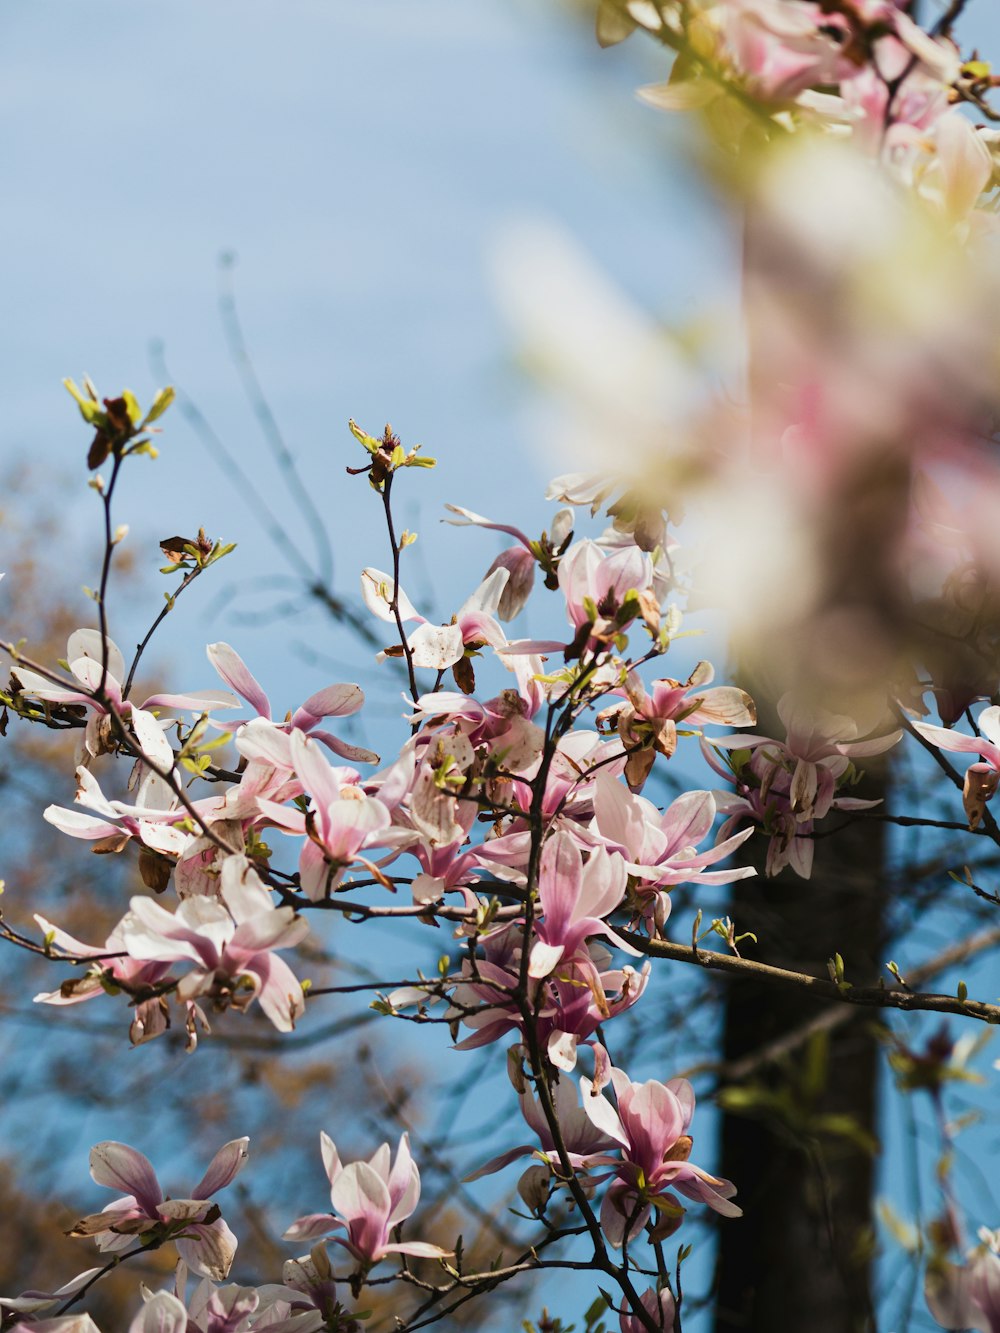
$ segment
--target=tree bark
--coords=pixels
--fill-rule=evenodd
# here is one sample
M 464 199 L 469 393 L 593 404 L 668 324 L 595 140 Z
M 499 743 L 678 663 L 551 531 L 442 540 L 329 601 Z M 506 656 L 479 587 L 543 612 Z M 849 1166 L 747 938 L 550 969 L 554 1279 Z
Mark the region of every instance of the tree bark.
M 870 1333 L 874 1329 L 871 1290 L 873 1156 L 848 1135 L 830 1133 L 821 1117 L 848 1116 L 860 1138 L 876 1134 L 878 1049 L 871 1016 L 861 1013 L 800 1045 L 779 1064 L 763 1064 L 744 1080 L 740 1091 L 752 1101 L 723 1113 L 720 1173 L 737 1184 L 745 1219 L 721 1229 L 715 1314 L 715 1333 L 797 1333 L 807 1325 L 811 1333 Z M 833 837 L 818 841 L 813 878 L 805 883 L 787 870 L 770 882 L 762 876 L 739 884 L 732 911 L 739 933 L 749 929 L 759 937 L 759 947 L 747 941 L 746 955 L 771 963 L 828 976 L 828 960 L 840 952 L 848 981 L 871 985 L 878 974 L 884 929 L 885 824 L 860 820 Z M 823 1003 L 738 977 L 726 989 L 723 1052 L 727 1063 L 750 1059 L 765 1045 L 794 1032 L 823 1011 Z M 870 761 L 864 796 L 879 786 L 875 760 Z M 753 1094 L 775 1094 L 784 1099 L 778 1109 Z

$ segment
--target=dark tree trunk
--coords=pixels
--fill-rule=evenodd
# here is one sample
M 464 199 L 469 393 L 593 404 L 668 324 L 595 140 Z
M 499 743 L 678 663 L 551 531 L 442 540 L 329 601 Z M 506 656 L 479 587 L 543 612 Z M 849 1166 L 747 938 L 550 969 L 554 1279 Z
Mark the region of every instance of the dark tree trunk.
M 870 1281 L 873 1157 L 859 1141 L 876 1133 L 877 1046 L 870 1014 L 837 1009 L 836 1021 L 777 1061 L 761 1062 L 738 1083 L 722 1123 L 720 1172 L 737 1183 L 745 1219 L 721 1228 L 715 1333 L 802 1333 L 870 1333 L 874 1328 Z M 747 941 L 749 957 L 827 977 L 827 962 L 837 951 L 844 957 L 846 980 L 869 985 L 878 973 L 884 929 L 885 825 L 860 820 L 833 837 L 817 841 L 813 878 L 805 883 L 786 870 L 772 882 L 762 877 L 738 883 L 732 912 L 739 931 L 754 931 L 760 945 Z M 731 982 L 724 1003 L 724 1058 L 750 1066 L 761 1049 L 795 1032 L 830 1008 L 797 993 L 742 979 Z M 870 765 L 865 796 L 879 780 Z M 822 1122 L 828 1116 L 848 1117 L 855 1137 L 846 1122 Z M 779 1108 L 769 1103 L 769 1093 L 783 1097 Z

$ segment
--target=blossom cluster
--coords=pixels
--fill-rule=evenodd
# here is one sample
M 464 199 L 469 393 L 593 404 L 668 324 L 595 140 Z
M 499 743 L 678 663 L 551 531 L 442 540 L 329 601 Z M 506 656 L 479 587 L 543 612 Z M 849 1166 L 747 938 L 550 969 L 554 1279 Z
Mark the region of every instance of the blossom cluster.
M 6 706 L 29 722 L 78 730 L 75 800 L 44 811 L 51 827 L 105 855 L 134 857 L 146 892 L 132 895 L 104 939 L 82 941 L 47 916 L 35 915 L 40 937 L 5 937 L 74 971 L 36 1002 L 62 1008 L 99 999 L 127 1004 L 130 1042 L 139 1047 L 180 1022 L 192 1052 L 218 1016 L 258 1009 L 278 1033 L 290 1033 L 312 1005 L 296 954 L 315 920 L 412 919 L 453 938 L 439 974 L 379 990 L 373 1007 L 388 1020 L 441 1023 L 457 1051 L 502 1050 L 524 1131 L 504 1126 L 505 1148 L 466 1177 L 470 1182 L 531 1157 L 517 1184 L 523 1204 L 549 1241 L 576 1210 L 599 1270 L 619 1283 L 621 1330 L 679 1328 L 680 1298 L 663 1263 L 662 1242 L 682 1227 L 687 1202 L 735 1219 L 737 1185 L 694 1163 L 695 1093 L 685 1077 L 635 1078 L 622 1064 L 619 1018 L 650 1002 L 652 959 L 674 949 L 678 888 L 699 914 L 679 927 L 697 963 L 701 913 L 728 884 L 737 915 L 741 881 L 789 869 L 808 881 L 823 820 L 868 816 L 879 799 L 852 795 L 864 761 L 893 749 L 908 729 L 926 748 L 978 755 L 965 776 L 964 810 L 975 829 L 1000 783 L 1000 707 L 987 706 L 970 734 L 924 722 L 923 695 L 933 692 L 946 723 L 995 691 L 981 682 L 897 678 L 871 726 L 791 689 L 775 703 L 783 737 L 761 734 L 752 694 L 736 684 L 717 684 L 708 660 L 665 674 L 691 619 L 669 498 L 613 476 L 580 471 L 554 479 L 547 498 L 559 506 L 539 536 L 452 504 L 447 522 L 511 537 L 446 623 L 434 623 L 402 589 L 408 534 L 396 539 L 390 496 L 399 473 L 432 463 L 392 435 L 372 436 L 350 423 L 368 461 L 358 469 L 385 507 L 392 565 L 362 569 L 359 594 L 385 644 L 375 660 L 407 682 L 402 744 L 385 760 L 348 737 L 366 699 L 358 683 L 331 683 L 282 715 L 237 650 L 223 641 L 207 645 L 207 660 L 224 687 L 130 699 L 136 671 L 109 635 L 102 593 L 99 627 L 75 630 L 58 665 L 30 661 L 15 648 Z M 985 76 L 944 31 L 926 31 L 894 0 L 604 1 L 600 31 L 610 41 L 645 26 L 678 52 L 670 82 L 645 94 L 660 107 L 741 108 L 776 135 L 811 131 L 855 145 L 893 191 L 906 192 L 948 237 L 978 242 L 994 217 L 979 205 L 993 181 L 994 140 L 955 106 L 982 98 Z M 70 1231 L 117 1258 L 174 1245 L 180 1260 L 173 1289 L 147 1293 L 128 1333 L 352 1330 L 363 1318 L 337 1295 L 345 1284 L 355 1301 L 377 1264 L 422 1261 L 456 1287 L 475 1285 L 459 1268 L 461 1247 L 402 1237 L 421 1195 L 408 1137 L 347 1164 L 326 1134 L 320 1143 L 331 1208 L 293 1220 L 285 1239 L 313 1247 L 285 1265 L 281 1284 L 226 1285 L 237 1244 L 214 1198 L 245 1165 L 247 1140 L 226 1143 L 187 1198 L 165 1197 L 150 1161 L 130 1146 L 104 1141 L 90 1155 L 93 1180 L 123 1193 Z M 914 373 L 963 348 L 923 339 L 880 362 L 879 393 L 851 395 L 857 366 L 830 354 L 840 328 L 808 348 L 792 408 L 777 413 L 807 520 L 824 514 L 816 495 L 840 491 L 873 438 L 900 439 L 926 419 L 968 434 Z M 997 1247 L 992 1232 L 963 1267 L 940 1262 L 928 1274 L 928 1302 L 936 1318 L 996 1330 Z M 112 482 L 95 479 L 109 529 L 114 480 L 146 425 L 130 397 L 100 401 L 73 391 L 96 438 L 92 467 L 112 459 Z M 56 1290 L 2 1298 L 4 1330 L 94 1333 L 88 1316 L 69 1312 L 106 1270 L 96 1267 Z M 203 569 L 225 551 L 216 543 L 172 541 L 179 567 Z M 510 627 L 529 603 L 546 617 L 547 637 L 517 637 Z M 657 1284 L 638 1291 L 636 1249 L 648 1242 Z M 755 199 L 765 219 L 778 194 L 773 183 Z M 673 800 L 653 800 L 663 774 L 675 782 Z M 608 525 L 580 536 L 587 510 Z M 715 926 L 738 958 L 729 918 Z M 688 785 L 695 765 L 717 787 Z

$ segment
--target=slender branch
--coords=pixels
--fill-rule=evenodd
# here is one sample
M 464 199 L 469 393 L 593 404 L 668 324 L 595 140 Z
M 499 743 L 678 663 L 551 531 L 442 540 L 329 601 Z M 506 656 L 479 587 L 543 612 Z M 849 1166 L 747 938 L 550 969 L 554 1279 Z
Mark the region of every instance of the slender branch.
M 143 653 L 160 625 L 173 608 L 176 601 L 185 590 L 204 570 L 203 566 L 197 565 L 187 573 L 177 588 L 170 596 L 152 623 L 146 634 L 137 646 L 122 692 L 122 698 L 127 699 L 131 690 L 136 670 Z
M 1000 1024 L 1000 1006 L 954 996 L 878 986 L 839 985 L 831 980 L 762 963 L 746 958 L 723 954 L 661 940 L 652 940 L 633 932 L 621 930 L 622 937 L 649 956 L 665 958 L 729 975 L 751 976 L 778 985 L 810 991 L 818 997 L 854 1006 L 948 1013 L 975 1018 L 990 1024 Z

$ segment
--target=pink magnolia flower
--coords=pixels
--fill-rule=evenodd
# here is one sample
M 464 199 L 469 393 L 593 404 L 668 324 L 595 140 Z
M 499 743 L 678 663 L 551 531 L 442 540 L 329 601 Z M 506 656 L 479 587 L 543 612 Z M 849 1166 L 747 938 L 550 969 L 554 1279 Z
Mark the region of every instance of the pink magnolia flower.
M 282 722 L 273 722 L 269 699 L 238 653 L 228 644 L 219 642 L 207 646 L 207 655 L 218 673 L 255 711 L 257 717 L 272 723 L 276 729 L 287 734 L 295 730 L 310 734 L 337 755 L 353 762 L 378 763 L 378 756 L 369 750 L 346 743 L 327 731 L 318 728 L 325 717 L 349 716 L 358 712 L 364 704 L 364 693 L 357 684 L 336 684 L 328 686 L 312 695 L 292 714 Z M 235 731 L 247 721 L 244 719 L 220 725 L 224 730 Z
M 702 743 L 702 751 L 709 765 L 724 779 L 735 783 L 735 792 L 718 791 L 713 793 L 719 811 L 729 817 L 718 832 L 721 839 L 731 836 L 741 823 L 748 820 L 760 826 L 769 840 L 764 873 L 772 878 L 788 865 L 800 878 L 810 879 L 814 858 L 814 820 L 793 807 L 791 793 L 793 774 L 788 767 L 776 765 L 771 754 L 762 747 L 754 751 L 747 762 L 740 762 L 740 755 L 733 756 L 730 768 L 723 767 L 711 745 Z M 830 803 L 830 809 L 851 812 L 870 809 L 880 804 L 879 800 L 835 796 Z
M 1000 1333 L 1000 1231 L 993 1232 L 983 1227 L 979 1233 L 982 1244 L 971 1252 L 964 1265 L 941 1264 L 929 1266 L 925 1284 L 925 1294 L 929 1310 L 938 1324 L 947 1329 L 970 1329 L 982 1333 Z
M 537 1034 L 550 1062 L 557 1068 L 570 1072 L 576 1065 L 578 1044 L 586 1044 L 600 1025 L 630 1008 L 641 998 L 648 981 L 650 966 L 648 960 L 638 972 L 629 965 L 619 970 L 610 968 L 611 954 L 599 944 L 591 944 L 586 952 L 579 950 L 543 979 L 532 978 L 530 995 Z M 524 1014 L 512 998 L 519 984 L 522 931 L 516 924 L 495 931 L 481 942 L 485 957 L 477 961 L 474 980 L 468 960 L 462 965 L 466 978 L 454 989 L 452 1015 L 473 1031 L 471 1035 L 456 1043 L 455 1049 L 462 1050 L 484 1046 L 525 1025 Z
M 632 1082 L 621 1069 L 611 1069 L 611 1079 L 617 1099 L 617 1112 L 586 1078 L 581 1079 L 584 1107 L 594 1124 L 621 1147 L 621 1160 L 604 1159 L 615 1167 L 616 1179 L 605 1196 L 601 1212 L 601 1226 L 610 1243 L 617 1248 L 642 1230 L 654 1207 L 669 1214 L 677 1208 L 668 1195 L 670 1189 L 707 1204 L 725 1217 L 741 1216 L 741 1210 L 730 1201 L 736 1190 L 731 1182 L 714 1177 L 688 1161 L 693 1141 L 687 1133 L 694 1111 L 695 1097 L 689 1081 L 677 1078 L 665 1084 L 652 1080 L 640 1084 Z
M 577 1090 L 569 1080 L 557 1075 L 551 1086 L 552 1096 L 564 1146 L 571 1165 L 578 1170 L 586 1170 L 592 1158 L 613 1148 L 614 1141 L 596 1126 L 579 1103 Z M 508 1053 L 508 1071 L 519 1094 L 520 1109 L 527 1124 L 536 1135 L 541 1145 L 521 1144 L 495 1157 L 464 1178 L 471 1181 L 500 1170 L 515 1160 L 528 1155 L 541 1156 L 558 1173 L 560 1169 L 559 1155 L 549 1126 L 537 1097 L 520 1070 L 522 1048 L 516 1045 Z
M 973 737 L 948 729 L 920 722 L 912 723 L 913 729 L 937 748 L 951 752 L 977 754 L 983 762 L 971 764 L 966 774 L 963 802 L 972 829 L 977 827 L 983 815 L 985 803 L 995 793 L 1000 776 L 1000 707 L 992 706 L 981 711 L 976 723 L 981 735 Z
M 485 703 L 463 693 L 444 691 L 421 696 L 417 701 L 413 720 L 435 725 L 450 724 L 460 729 L 475 749 L 483 748 L 508 772 L 521 772 L 529 768 L 539 757 L 545 740 L 543 730 L 530 720 L 529 703 L 518 690 L 509 689 Z
M 172 769 L 173 754 L 160 723 L 149 710 L 157 706 L 201 713 L 217 708 L 236 706 L 232 696 L 222 691 L 204 691 L 196 695 L 155 693 L 137 707 L 121 696 L 127 669 L 121 651 L 109 638 L 106 642 L 107 668 L 102 674 L 104 642 L 99 630 L 79 629 L 70 634 L 67 646 L 67 659 L 70 673 L 81 684 L 78 690 L 56 686 L 44 677 L 15 664 L 13 671 L 23 692 L 49 702 L 80 705 L 92 711 L 84 733 L 85 756 L 96 756 L 106 750 L 107 731 L 104 721 L 109 715 L 109 707 L 94 697 L 103 680 L 103 692 L 117 714 L 130 723 L 143 754 L 162 769 Z
M 668 1288 L 664 1288 L 658 1293 L 651 1288 L 642 1293 L 640 1299 L 644 1310 L 664 1333 L 672 1333 L 675 1323 L 676 1306 L 673 1295 Z M 645 1328 L 638 1316 L 624 1309 L 619 1312 L 620 1322 L 620 1333 L 645 1333 Z
M 304 790 L 312 799 L 308 813 L 288 808 L 268 799 L 258 798 L 259 811 L 284 832 L 305 837 L 299 860 L 300 883 L 303 892 L 313 901 L 319 901 L 338 883 L 347 867 L 356 862 L 364 864 L 377 876 L 377 869 L 360 854 L 363 848 L 404 843 L 410 839 L 409 832 L 392 828 L 389 811 L 377 797 L 368 796 L 360 785 L 360 776 L 355 769 L 331 767 L 314 742 L 298 731 L 293 731 L 289 739 L 289 752 L 294 771 Z
M 305 1009 L 302 987 L 286 963 L 273 952 L 299 943 L 309 931 L 308 923 L 289 906 L 275 907 L 270 895 L 244 856 L 226 857 L 221 870 L 221 900 L 197 895 L 183 900 L 174 915 L 149 898 L 133 897 L 129 912 L 119 927 L 124 944 L 131 958 L 168 963 L 190 962 L 195 966 L 179 980 L 176 994 L 185 1003 L 207 994 L 219 1004 L 244 1009 L 257 997 L 265 1014 L 279 1031 L 290 1031 Z
M 854 73 L 855 67 L 842 53 L 842 45 L 829 34 L 835 19 L 830 20 L 817 4 L 785 0 L 726 0 L 720 9 L 727 54 L 756 96 L 775 101 L 787 100 L 809 87 L 836 83 Z
M 805 820 L 823 818 L 831 809 L 838 782 L 847 772 L 853 759 L 881 754 L 896 744 L 903 737 L 900 729 L 881 736 L 859 739 L 857 724 L 851 718 L 799 705 L 790 694 L 785 694 L 777 705 L 778 715 L 785 725 L 787 734 L 784 742 L 761 736 L 742 734 L 712 740 L 712 745 L 730 750 L 761 749 L 774 770 L 781 768 L 791 773 L 789 795 L 792 811 Z
M 443 520 L 455 526 L 473 525 L 506 533 L 514 537 L 520 545 L 505 549 L 494 560 L 487 572 L 487 578 L 498 569 L 505 569 L 509 576 L 499 600 L 497 612 L 499 619 L 506 621 L 513 619 L 523 608 L 533 588 L 536 564 L 540 562 L 545 570 L 551 571 L 572 533 L 573 515 L 570 509 L 561 509 L 553 519 L 551 536 L 545 531 L 538 541 L 533 541 L 519 528 L 497 523 L 460 506 L 446 504 L 445 508 L 459 517 Z
M 127 955 L 121 925 L 116 926 L 102 947 L 87 946 L 37 914 L 35 918 L 49 943 L 70 956 L 81 959 L 90 958 L 96 959 L 87 970 L 62 983 L 58 990 L 36 994 L 33 1002 L 61 1006 L 83 1002 L 105 994 L 105 980 L 109 977 L 134 991 L 138 988 L 153 987 L 167 979 L 171 963 L 159 961 L 139 961 Z M 129 1033 L 132 1044 L 137 1045 L 161 1035 L 169 1026 L 169 1018 L 164 997 L 158 996 L 135 1004 Z
M 343 1165 L 333 1141 L 322 1132 L 321 1145 L 323 1161 L 330 1182 L 333 1213 L 307 1215 L 298 1219 L 284 1234 L 287 1240 L 314 1240 L 342 1230 L 347 1236 L 335 1234 L 329 1238 L 348 1250 L 363 1268 L 367 1269 L 391 1253 L 409 1254 L 417 1257 L 440 1258 L 447 1253 L 439 1247 L 425 1242 L 393 1242 L 390 1237 L 392 1230 L 412 1214 L 419 1200 L 420 1190 L 419 1172 L 410 1154 L 407 1134 L 402 1134 L 393 1164 L 388 1143 L 383 1144 L 369 1160 Z
M 639 956 L 639 951 L 622 939 L 604 920 L 621 902 L 626 888 L 626 870 L 620 857 L 612 857 L 602 848 L 594 849 L 585 866 L 578 845 L 568 832 L 559 830 L 548 839 L 542 851 L 538 879 L 538 895 L 542 916 L 535 924 L 535 941 L 531 946 L 528 975 L 536 980 L 549 976 L 563 959 L 573 960 L 589 938 L 603 934 L 617 947 L 634 956 Z
M 706 688 L 715 675 L 711 664 L 701 660 L 685 683 L 669 678 L 654 681 L 648 694 L 637 672 L 628 672 L 624 687 L 613 691 L 625 697 L 625 702 L 606 709 L 596 718 L 599 726 L 613 725 L 626 748 L 630 751 L 625 767 L 625 777 L 633 791 L 640 791 L 653 765 L 656 752 L 669 759 L 677 748 L 677 725 L 682 722 L 694 728 L 707 723 L 734 726 L 756 724 L 756 711 L 752 699 L 745 691 L 733 686 Z
M 69 1234 L 75 1237 L 92 1237 L 101 1251 L 116 1252 L 132 1247 L 138 1238 L 151 1241 L 173 1240 L 183 1261 L 197 1273 L 222 1281 L 228 1273 L 237 1245 L 235 1237 L 221 1217 L 211 1197 L 231 1183 L 248 1161 L 248 1139 L 244 1137 L 225 1144 L 217 1153 L 189 1198 L 165 1199 L 151 1163 L 142 1153 L 124 1144 L 110 1141 L 97 1144 L 90 1153 L 90 1174 L 97 1184 L 126 1191 L 126 1195 L 111 1202 L 102 1212 L 84 1217 L 75 1224 Z
M 558 582 L 565 599 L 568 617 L 576 632 L 573 649 L 598 651 L 623 632 L 637 616 L 651 614 L 641 599 L 648 594 L 653 580 L 653 568 L 649 555 L 632 543 L 608 554 L 597 542 L 587 539 L 576 543 L 566 552 L 559 565 Z
M 157 774 L 148 770 L 140 782 L 134 805 L 106 799 L 97 780 L 85 765 L 76 769 L 77 785 L 76 803 L 95 813 L 89 815 L 80 810 L 51 805 L 44 810 L 43 818 L 68 836 L 94 842 L 96 851 L 120 851 L 132 837 L 151 849 L 169 856 L 179 856 L 191 841 L 191 834 L 173 826 L 187 817 L 188 812 L 179 808 L 176 796 L 166 781 Z
M 417 621 L 419 626 L 409 636 L 408 641 L 413 663 L 417 667 L 444 670 L 461 662 L 468 648 L 472 651 L 486 643 L 498 649 L 506 645 L 506 637 L 496 618 L 501 596 L 509 578 L 508 569 L 498 568 L 484 580 L 447 625 L 433 625 L 418 613 L 401 588 L 397 595 L 401 622 Z M 362 570 L 361 581 L 362 596 L 368 609 L 382 621 L 396 623 L 390 604 L 393 598 L 394 582 L 390 575 L 370 567 Z
M 685 792 L 661 814 L 651 802 L 629 792 L 613 778 L 601 772 L 596 776 L 594 803 L 596 830 L 608 846 L 622 852 L 626 867 L 638 880 L 634 891 L 640 918 L 651 932 L 661 929 L 671 909 L 667 889 L 680 884 L 721 884 L 756 875 L 754 867 L 742 866 L 726 870 L 714 870 L 707 868 L 730 855 L 752 835 L 752 828 L 723 838 L 701 853 L 696 847 L 712 830 L 717 811 L 716 800 L 710 791 Z

